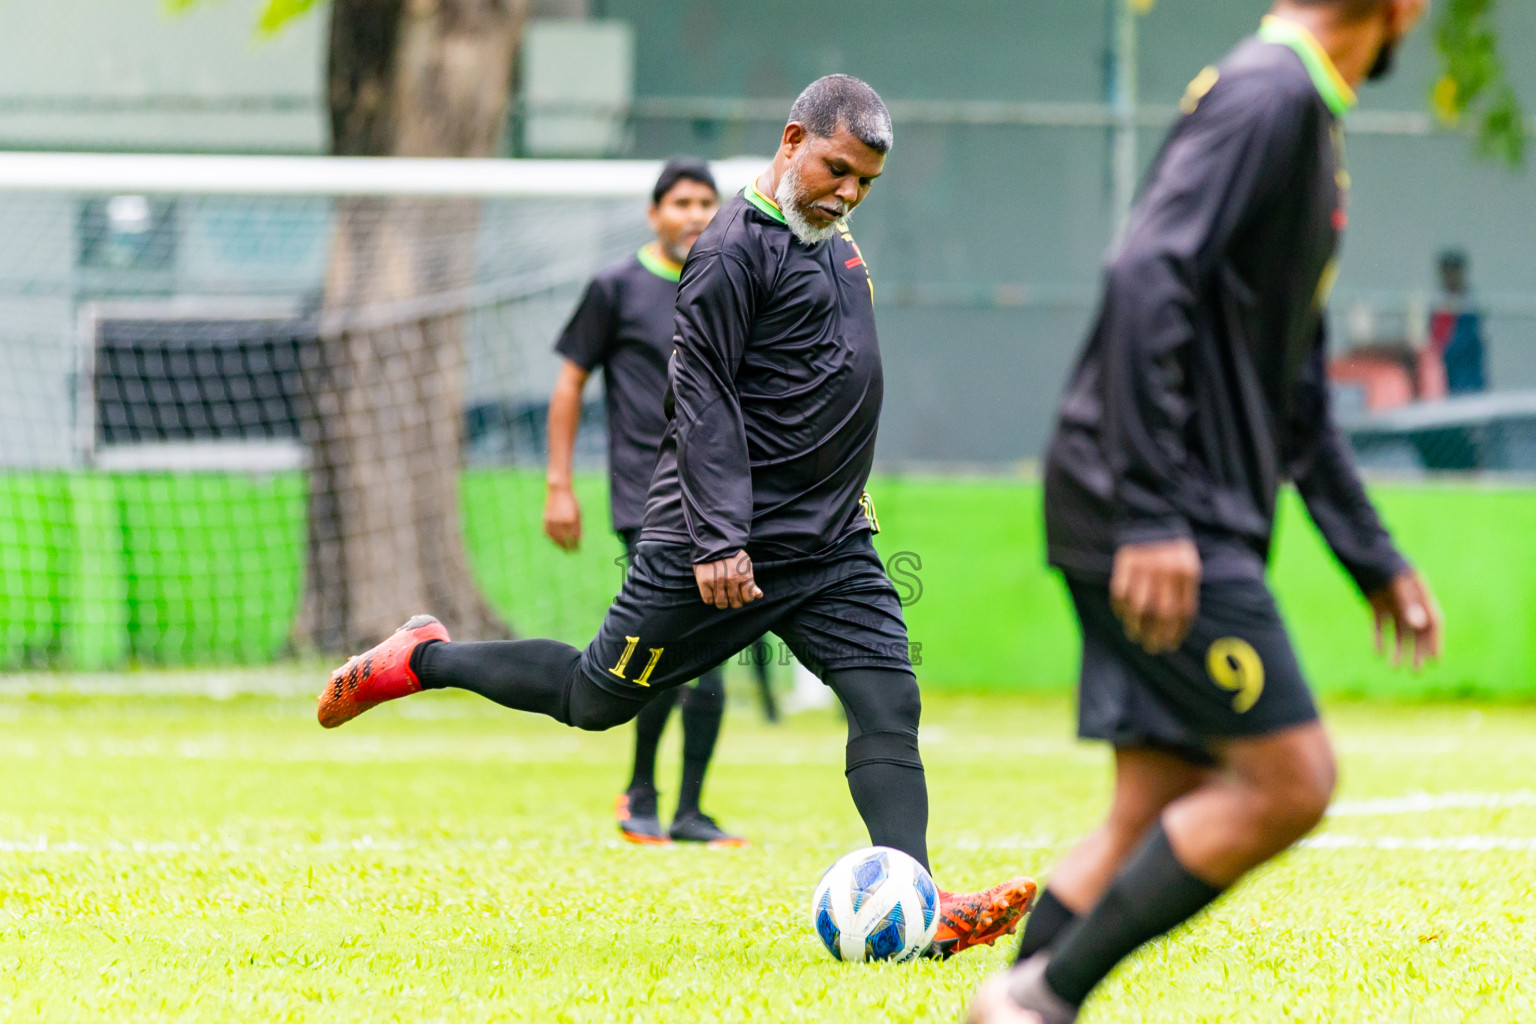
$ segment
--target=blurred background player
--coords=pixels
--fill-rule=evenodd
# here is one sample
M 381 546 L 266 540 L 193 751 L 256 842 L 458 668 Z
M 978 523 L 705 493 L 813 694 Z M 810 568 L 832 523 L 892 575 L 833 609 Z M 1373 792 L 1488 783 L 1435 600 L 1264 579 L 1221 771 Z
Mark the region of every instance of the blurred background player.
M 668 389 L 669 418 L 631 568 L 597 635 L 584 651 L 549 639 L 454 644 L 438 620 L 418 615 L 387 640 L 335 670 L 319 701 L 321 726 L 335 728 L 381 702 L 433 688 L 462 687 L 512 709 L 545 714 L 574 727 L 603 731 L 635 718 L 657 691 L 683 684 L 772 631 L 839 696 L 848 717 L 845 778 L 873 845 L 892 846 L 927 866 L 928 793 L 918 742 L 921 701 L 900 601 L 871 540 L 877 521 L 866 491 L 884 393 L 870 273 L 846 221 L 882 173 L 894 138 L 888 109 L 871 87 L 846 75 L 830 75 L 809 85 L 793 104 L 774 160 L 751 187 L 725 205 L 700 237 L 682 270 Z M 1035 883 L 1023 876 L 975 893 L 941 892 L 932 955 L 945 956 L 994 941 L 1014 930 L 1034 899 Z
M 1465 250 L 1451 249 L 1441 253 L 1438 262 L 1442 294 L 1432 316 L 1430 336 L 1432 348 L 1443 364 L 1446 390 L 1451 395 L 1479 393 L 1487 389 L 1486 363 L 1482 313 L 1473 300 L 1469 283 L 1469 260 Z
M 1195 915 L 1252 869 L 1296 842 L 1320 821 L 1335 790 L 1335 757 L 1264 578 L 1279 485 L 1293 480 L 1324 539 L 1372 605 L 1379 637 L 1390 622 L 1400 656 L 1410 643 L 1414 664 L 1439 654 L 1441 618 L 1429 590 L 1393 546 L 1357 476 L 1328 404 L 1323 312 L 1333 280 L 1347 201 L 1341 121 L 1360 82 L 1386 74 L 1395 48 L 1423 13 L 1424 0 L 1280 0 L 1255 37 L 1195 79 L 1108 267 L 1099 319 L 1061 405 L 1044 475 L 1050 562 L 1063 573 L 1083 632 L 1079 734 L 1115 747 L 1115 791 L 1107 821 L 1059 863 L 1022 938 L 1018 965 L 982 988 L 968 1018 L 982 1024 L 1068 1024 L 1099 981 L 1138 947 Z
M 645 500 L 666 424 L 663 399 L 667 385 L 667 361 L 671 354 L 677 286 L 686 256 L 719 207 L 718 189 L 705 161 L 677 157 L 666 164 L 654 187 L 648 218 L 656 237 L 632 256 L 595 276 L 554 348 L 565 359 L 549 405 L 547 491 L 543 526 L 550 539 L 567 551 L 576 551 L 581 541 L 581 509 L 572 487 L 574 446 L 580 423 L 583 390 L 592 371 L 602 368 L 605 394 L 612 526 L 632 560 L 643 519 Z M 669 839 L 741 846 L 746 840 L 727 834 L 699 806 L 704 779 L 719 733 L 725 705 L 724 675 L 718 666 L 702 672 L 696 684 L 661 690 L 637 716 L 634 762 L 630 784 L 617 802 L 618 824 L 625 838 L 636 843 L 662 843 Z M 669 831 L 662 831 L 654 773 L 658 748 L 668 716 L 676 704 L 682 706 L 683 752 L 677 807 Z

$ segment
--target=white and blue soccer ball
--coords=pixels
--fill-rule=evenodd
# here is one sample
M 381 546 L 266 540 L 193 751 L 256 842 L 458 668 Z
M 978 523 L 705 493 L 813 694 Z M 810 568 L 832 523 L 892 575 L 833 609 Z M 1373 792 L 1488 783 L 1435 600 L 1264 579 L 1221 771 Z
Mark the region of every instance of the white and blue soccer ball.
M 905 963 L 929 947 L 939 924 L 939 893 L 928 871 L 908 854 L 886 847 L 873 847 L 848 853 L 826 871 L 816 889 L 812 906 L 812 920 L 817 933 L 832 956 L 840 960 L 856 962 L 883 960 Z

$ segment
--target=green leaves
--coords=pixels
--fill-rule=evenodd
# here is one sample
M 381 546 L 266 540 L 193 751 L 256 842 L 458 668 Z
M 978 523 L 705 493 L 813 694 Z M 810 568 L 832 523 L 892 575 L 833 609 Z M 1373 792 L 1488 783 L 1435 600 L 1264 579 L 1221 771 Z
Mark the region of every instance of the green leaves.
M 276 35 L 292 21 L 304 15 L 320 4 L 323 0 L 266 0 L 257 20 L 257 34 L 262 37 L 270 37 Z M 170 14 L 182 14 L 204 4 L 210 0 L 161 0 L 164 9 Z
M 1435 43 L 1442 60 L 1444 72 L 1432 91 L 1431 106 L 1443 122 L 1454 127 L 1471 118 L 1477 123 L 1477 150 L 1481 156 L 1505 161 L 1513 166 L 1523 166 L 1526 140 L 1526 121 L 1523 105 L 1509 78 L 1499 44 L 1499 30 L 1495 21 L 1498 0 L 1448 0 L 1435 30 Z
M 267 0 L 258 20 L 258 32 L 263 35 L 272 35 L 277 33 L 291 21 L 305 14 L 318 5 L 321 0 Z

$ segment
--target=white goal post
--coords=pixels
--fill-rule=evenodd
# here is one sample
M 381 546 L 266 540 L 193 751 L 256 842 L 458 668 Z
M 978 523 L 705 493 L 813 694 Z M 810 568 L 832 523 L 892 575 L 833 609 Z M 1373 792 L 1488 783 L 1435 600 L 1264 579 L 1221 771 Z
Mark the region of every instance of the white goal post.
M 0 191 L 227 195 L 341 196 L 352 195 L 461 196 L 484 198 L 628 197 L 648 195 L 664 163 L 650 160 L 420 159 L 402 158 L 178 155 L 0 152 Z M 711 163 L 723 196 L 739 190 L 764 169 L 769 158 L 739 157 Z
M 662 161 L 446 160 L 0 152 L 0 503 L 0 668 L 261 663 L 313 646 L 330 649 L 343 641 L 310 638 L 360 634 L 428 604 L 459 622 L 502 620 L 528 635 L 586 638 L 614 593 L 616 541 L 602 534 L 603 508 L 588 510 L 594 533 L 580 558 L 555 552 L 541 531 L 544 409 L 560 363 L 551 348 L 591 277 L 651 239 L 645 213 Z M 595 495 L 602 479 L 600 403 L 594 403 L 579 450 Z M 745 156 L 712 164 L 723 195 L 743 188 L 769 161 Z M 333 624 L 300 614 L 318 584 L 345 577 L 349 596 L 312 602 L 351 617 Z M 343 552 L 345 575 L 313 553 Z M 383 608 L 386 596 L 412 608 Z

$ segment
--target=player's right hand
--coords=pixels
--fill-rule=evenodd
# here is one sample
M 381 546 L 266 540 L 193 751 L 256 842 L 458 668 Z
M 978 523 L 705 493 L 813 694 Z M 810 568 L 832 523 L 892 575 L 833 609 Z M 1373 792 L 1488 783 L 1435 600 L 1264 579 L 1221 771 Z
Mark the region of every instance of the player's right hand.
M 1426 660 L 1438 660 L 1442 650 L 1443 614 L 1427 584 L 1416 571 L 1409 569 L 1402 572 L 1386 586 L 1368 596 L 1374 619 L 1375 642 L 1378 653 L 1385 653 L 1387 626 L 1391 626 L 1395 641 L 1392 663 L 1395 667 L 1403 663 L 1405 648 L 1412 641 L 1412 664 L 1415 671 L 1420 670 Z
M 1202 567 L 1197 547 L 1191 539 L 1182 539 L 1125 545 L 1116 551 L 1110 588 L 1112 606 L 1123 625 L 1127 637 L 1153 655 L 1170 653 L 1178 648 L 1187 636 L 1198 612 L 1199 590 Z
M 752 561 L 744 550 L 736 554 L 714 562 L 695 565 L 694 570 L 702 601 L 719 609 L 738 608 L 764 596 L 755 581 Z
M 578 550 L 581 537 L 581 513 L 579 503 L 571 488 L 551 486 L 547 490 L 546 502 L 543 515 L 544 531 L 549 538 L 565 551 L 572 552 Z

